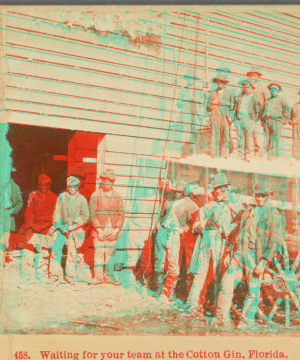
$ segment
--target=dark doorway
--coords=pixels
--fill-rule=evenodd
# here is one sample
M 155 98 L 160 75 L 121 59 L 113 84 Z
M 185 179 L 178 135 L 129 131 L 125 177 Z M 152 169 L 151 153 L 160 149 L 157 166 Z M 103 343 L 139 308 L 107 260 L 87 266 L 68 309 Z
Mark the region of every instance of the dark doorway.
M 52 181 L 51 190 L 57 195 L 65 189 L 66 185 L 68 162 L 68 143 L 76 131 L 34 126 L 11 124 L 9 130 L 7 137 L 10 144 L 13 150 L 12 154 L 13 162 L 13 166 L 17 170 L 11 174 L 13 178 L 20 187 L 23 197 L 24 205 L 18 220 L 17 228 L 23 221 L 23 217 L 29 195 L 33 190 L 37 189 L 37 178 L 42 173 L 46 174 L 51 177 Z

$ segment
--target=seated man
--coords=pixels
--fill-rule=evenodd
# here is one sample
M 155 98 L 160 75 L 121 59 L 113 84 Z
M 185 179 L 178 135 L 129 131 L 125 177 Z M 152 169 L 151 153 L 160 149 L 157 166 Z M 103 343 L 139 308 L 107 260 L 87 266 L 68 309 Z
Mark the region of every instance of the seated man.
M 83 195 L 79 194 L 79 186 L 80 182 L 74 175 L 67 178 L 67 191 L 60 194 L 57 201 L 53 218 L 54 222 L 51 232 L 55 237 L 55 242 L 52 248 L 50 263 L 50 277 L 58 280 L 62 280 L 62 273 L 61 264 L 62 250 L 65 243 L 67 247 L 66 272 L 66 281 L 70 283 L 76 282 L 77 254 L 77 249 L 81 247 L 85 238 L 85 232 L 82 227 L 88 222 L 89 217 L 89 213 L 87 201 Z
M 38 178 L 38 190 L 33 191 L 29 196 L 26 210 L 24 223 L 18 232 L 25 237 L 25 242 L 22 261 L 22 276 L 24 281 L 30 281 L 34 272 L 33 261 L 34 263 L 34 254 L 35 250 L 40 251 L 37 272 L 38 276 L 38 280 L 47 281 L 48 277 L 48 269 L 49 249 L 51 245 L 51 237 L 49 236 L 49 230 L 53 223 L 53 214 L 57 198 L 55 194 L 50 191 L 51 178 L 45 174 L 41 174 Z

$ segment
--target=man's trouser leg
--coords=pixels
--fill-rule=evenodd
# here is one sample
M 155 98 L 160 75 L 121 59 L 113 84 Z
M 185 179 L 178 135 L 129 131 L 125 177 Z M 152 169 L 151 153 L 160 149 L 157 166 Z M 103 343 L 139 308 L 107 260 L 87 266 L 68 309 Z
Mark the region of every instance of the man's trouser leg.
M 116 248 L 115 250 L 116 241 L 105 241 L 105 272 L 107 277 L 116 282 L 117 282 L 115 267 L 116 259 L 115 261 L 116 255 Z
M 237 271 L 239 266 L 239 262 L 234 257 L 230 262 L 230 263 L 221 281 L 219 294 L 218 297 L 216 309 L 216 317 L 224 323 L 228 323 L 230 320 L 230 309 L 232 304 L 232 300 L 234 292 L 234 288 Z
M 222 122 L 222 132 L 221 132 L 223 139 L 223 144 L 222 155 L 227 156 L 229 155 L 230 136 L 230 129 L 228 121 L 226 117 L 224 116 L 221 118 Z
M 168 261 L 168 265 L 167 274 L 162 291 L 162 294 L 167 296 L 170 300 L 172 298 L 174 291 L 178 278 L 180 271 L 181 262 L 182 256 L 182 251 L 180 241 L 180 233 L 174 230 L 171 234 L 171 239 L 169 238 L 167 247 Z
M 49 276 L 50 278 L 63 279 L 62 258 L 62 254 L 63 250 L 66 240 L 65 236 L 59 231 L 57 230 L 53 235 L 54 239 L 53 241 L 54 243 L 51 249 L 50 263 L 49 270 Z
M 97 282 L 104 282 L 105 278 L 104 268 L 105 266 L 105 243 L 99 239 L 98 231 L 93 229 L 91 232 L 91 237 L 93 242 L 94 248 L 94 277 Z
M 181 236 L 184 237 L 183 241 L 183 245 L 185 254 L 186 266 L 186 274 L 188 274 L 191 260 L 193 253 L 197 236 L 191 232 L 188 232 L 185 234 Z M 187 294 L 189 294 L 192 284 L 189 278 L 187 278 Z
M 67 244 L 67 250 L 66 269 L 66 273 L 68 281 L 75 281 L 76 277 L 77 254 L 75 239 L 70 235 L 66 238 Z
M 33 264 L 34 262 L 34 253 L 36 246 L 40 247 L 41 243 L 41 235 L 39 234 L 33 233 L 33 231 L 26 231 L 25 235 L 27 242 L 24 247 L 22 256 L 21 277 L 25 279 L 25 280 L 29 280 L 33 277 L 35 277 L 35 269 Z
M 272 156 L 273 152 L 272 143 L 272 127 L 270 123 L 273 120 L 267 119 L 266 118 L 264 126 L 266 137 L 266 151 L 268 156 Z
M 253 274 L 254 266 L 257 262 L 257 254 L 254 249 L 250 249 L 248 253 L 248 258 L 249 259 L 245 258 L 245 266 L 251 271 L 248 275 L 248 293 L 245 299 L 244 303 L 244 307 L 242 315 L 241 323 L 251 324 L 250 325 L 254 324 L 255 316 L 258 311 L 259 299 L 261 280 L 262 276 L 258 277 Z
M 274 121 L 274 141 L 276 145 L 276 156 L 279 157 L 281 156 L 282 150 L 282 129 L 283 121 L 279 120 L 278 121 Z
M 219 156 L 220 144 L 220 131 L 219 116 L 221 116 L 217 113 L 215 112 L 211 114 L 212 135 L 211 140 L 211 155 L 214 156 Z
M 236 122 L 237 131 L 238 143 L 238 153 L 240 157 L 243 157 L 244 153 L 244 137 L 243 124 L 241 120 L 239 118 Z
M 167 254 L 167 243 L 171 233 L 162 227 L 160 227 L 157 231 L 155 238 L 154 249 L 154 264 L 153 285 L 153 289 L 155 292 L 154 296 L 160 296 L 164 283 L 165 275 L 164 277 L 165 262 Z
M 264 132 L 263 127 L 262 127 L 260 122 L 255 122 L 253 128 L 252 137 L 253 141 L 254 153 L 256 156 L 261 157 L 264 155 L 264 137 L 265 139 Z
M 200 251 L 203 253 L 198 255 L 201 258 L 199 266 L 194 278 L 190 291 L 187 302 L 187 304 L 193 307 L 198 307 L 199 303 L 200 294 L 204 286 L 208 272 L 211 257 L 210 256 L 206 251 L 207 249 L 202 248 L 204 249 Z M 203 304 L 200 305 L 203 306 Z
M 40 245 L 40 253 L 38 258 L 37 275 L 39 281 L 43 282 L 47 282 L 49 277 L 49 270 L 50 254 L 50 250 L 53 244 L 53 237 L 48 235 L 40 234 L 40 240 L 41 238 Z
M 251 154 L 251 148 L 253 129 L 253 124 L 254 126 L 253 120 L 249 118 L 245 118 L 244 123 L 245 144 L 245 155 L 248 156 Z

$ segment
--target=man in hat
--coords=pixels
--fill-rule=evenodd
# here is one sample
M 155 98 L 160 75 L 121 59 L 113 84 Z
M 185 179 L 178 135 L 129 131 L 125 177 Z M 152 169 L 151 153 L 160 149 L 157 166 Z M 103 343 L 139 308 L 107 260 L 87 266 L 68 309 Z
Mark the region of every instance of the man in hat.
M 170 123 L 170 136 L 168 144 L 168 150 L 173 150 L 183 152 L 184 150 L 190 153 L 193 149 L 193 145 L 195 142 L 195 127 L 196 105 L 195 97 L 193 92 L 191 88 L 195 85 L 195 81 L 199 79 L 196 77 L 192 69 L 190 69 L 182 76 L 185 81 L 185 86 L 181 88 L 178 94 L 178 100 L 176 105 L 180 112 L 178 114 L 178 120 Z
M 89 202 L 91 194 L 86 187 L 85 183 L 86 181 L 87 175 L 86 170 L 83 163 L 79 163 L 70 168 L 70 176 L 73 176 L 78 178 L 79 181 L 80 179 L 79 193 L 85 197 L 88 202 Z
M 262 276 L 266 262 L 271 263 L 272 259 L 281 255 L 288 266 L 288 256 L 287 247 L 284 238 L 285 227 L 282 215 L 276 209 L 270 210 L 268 202 L 270 193 L 266 192 L 262 192 L 256 187 L 253 201 L 244 212 L 239 226 L 235 244 L 232 248 L 229 264 L 220 284 L 220 291 L 216 308 L 216 316 L 212 323 L 214 325 L 223 325 L 228 326 L 230 323 L 230 309 L 232 304 L 232 300 L 236 283 L 242 280 L 243 271 L 246 275 L 246 279 L 248 286 L 248 293 L 245 299 L 241 322 L 239 326 L 240 329 L 254 324 L 255 316 L 258 310 L 259 298 Z
M 194 224 L 197 219 L 199 212 L 199 208 L 201 208 L 205 202 L 204 189 L 194 183 L 186 185 L 185 190 L 184 189 L 185 196 L 181 199 L 175 202 L 170 210 L 169 214 L 162 226 L 169 231 L 169 237 L 156 242 L 156 254 L 162 253 L 155 262 L 155 272 L 164 272 L 166 260 L 168 262 L 165 279 L 161 284 L 160 289 L 162 285 L 160 300 L 163 302 L 169 302 L 174 296 L 174 291 L 179 277 L 183 256 L 185 253 L 186 269 L 188 270 L 196 239 L 193 229 Z
M 23 206 L 23 201 L 21 192 L 20 188 L 12 178 L 11 176 L 8 181 L 5 185 L 2 190 L 3 202 L 4 210 L 3 217 L 3 221 L 4 227 L 8 233 L 16 231 L 16 223 L 15 218 L 19 213 Z M 13 166 L 11 172 L 17 171 Z
M 34 273 L 34 269 L 33 265 L 34 259 L 34 254 L 35 250 L 40 252 L 37 271 L 39 280 L 44 281 L 48 280 L 48 269 L 49 249 L 51 245 L 51 237 L 49 237 L 49 231 L 53 223 L 53 215 L 57 199 L 57 197 L 54 193 L 50 191 L 51 179 L 47 174 L 41 174 L 38 178 L 38 190 L 33 191 L 29 196 L 25 213 L 25 221 L 19 231 L 20 234 L 24 235 L 26 241 L 24 246 L 22 262 L 22 276 L 27 281 L 31 280 Z
M 253 130 L 254 124 L 259 121 L 260 106 L 256 96 L 254 96 L 251 90 L 252 86 L 252 80 L 246 79 L 239 82 L 239 84 L 241 87 L 241 94 L 237 97 L 236 104 L 234 109 L 235 113 L 237 130 L 239 151 L 243 156 L 246 161 L 249 160 L 249 156 L 251 152 L 251 141 Z
M 203 300 L 199 306 L 200 294 L 206 285 L 210 264 L 212 265 L 212 271 L 210 274 L 216 282 L 220 279 L 226 267 L 229 249 L 229 244 L 228 240 L 231 232 L 231 224 L 233 217 L 233 211 L 230 205 L 230 201 L 228 197 L 228 181 L 226 176 L 223 172 L 219 172 L 215 177 L 213 183 L 213 190 L 212 194 L 215 200 L 209 202 L 200 209 L 199 219 L 194 225 L 194 230 L 199 233 L 190 264 L 188 277 L 194 278 L 187 302 L 186 306 L 188 307 L 189 312 L 193 314 L 199 312 L 203 317 Z M 216 297 L 218 288 L 215 286 L 215 299 Z
M 266 135 L 266 147 L 268 156 L 272 156 L 275 145 L 276 147 L 276 156 L 281 156 L 281 151 L 282 129 L 283 121 L 289 119 L 289 106 L 287 102 L 283 97 L 279 95 L 282 90 L 281 84 L 276 83 L 272 83 L 268 86 L 271 96 L 264 102 L 262 110 L 262 119 L 264 123 L 264 128 Z
M 50 278 L 57 280 L 62 280 L 61 261 L 63 247 L 66 243 L 67 248 L 66 269 L 66 281 L 70 283 L 76 282 L 77 258 L 77 249 L 81 247 L 85 237 L 85 232 L 82 227 L 88 222 L 89 217 L 89 213 L 87 201 L 84 196 L 79 193 L 80 181 L 75 176 L 69 176 L 67 179 L 67 187 L 66 191 L 60 194 L 56 203 L 53 219 L 54 224 L 50 231 L 50 232 L 55 238 L 55 242 L 52 248 L 50 263 Z
M 115 257 L 116 251 L 115 246 L 123 224 L 124 214 L 124 203 L 121 196 L 113 187 L 115 180 L 115 176 L 113 170 L 107 168 L 101 176 L 100 174 L 100 181 L 99 188 L 92 194 L 89 206 L 90 210 L 90 223 L 92 227 L 91 231 L 91 235 L 94 245 L 95 250 L 94 259 L 94 285 L 105 283 L 109 283 L 119 285 L 115 272 Z
M 293 129 L 293 135 L 292 133 L 293 138 L 293 142 L 292 153 L 294 158 L 296 159 L 300 159 L 300 101 L 299 101 L 292 107 L 291 114 L 291 122 Z M 297 94 L 300 95 L 300 89 Z
M 211 115 L 210 119 L 211 119 L 212 136 L 211 139 L 211 155 L 218 158 L 224 147 L 224 152 L 223 156 L 227 157 L 229 154 L 229 143 L 230 137 L 229 130 L 229 121 L 230 113 L 233 109 L 235 104 L 235 100 L 232 92 L 228 90 L 226 86 L 228 82 L 224 75 L 219 75 L 211 80 L 217 84 L 217 88 L 213 92 L 209 94 L 207 101 L 207 110 Z
M 260 110 L 259 108 L 259 113 L 258 118 L 261 119 L 261 113 L 262 107 L 264 103 L 269 97 L 269 93 L 267 87 L 262 83 L 260 79 L 262 75 L 261 70 L 253 65 L 250 70 L 245 75 L 251 80 L 252 86 L 252 94 L 258 99 Z M 253 133 L 253 137 L 254 149 L 255 153 L 261 158 L 264 154 L 264 132 L 260 122 L 258 121 L 254 124 Z

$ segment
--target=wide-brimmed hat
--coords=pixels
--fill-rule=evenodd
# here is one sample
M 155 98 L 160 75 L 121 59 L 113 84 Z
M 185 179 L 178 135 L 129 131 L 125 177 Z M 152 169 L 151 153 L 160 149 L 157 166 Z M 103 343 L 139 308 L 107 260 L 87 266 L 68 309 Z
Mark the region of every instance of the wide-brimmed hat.
M 246 73 L 246 76 L 251 77 L 251 75 L 255 73 L 259 75 L 260 76 L 262 75 L 261 71 L 258 67 L 252 66 L 250 70 Z
M 38 176 L 38 185 L 44 185 L 48 184 L 52 181 L 50 177 L 49 176 L 45 174 L 42 174 Z
M 227 84 L 229 81 L 224 74 L 219 74 L 213 78 L 212 81 L 213 82 L 217 83 L 219 82 L 223 82 L 221 83 Z
M 277 87 L 281 92 L 282 90 L 282 86 L 277 82 L 273 82 L 268 85 L 268 89 L 270 89 L 272 87 Z
M 112 182 L 115 182 L 116 178 L 115 177 L 114 171 L 111 169 L 107 169 L 103 171 L 102 174 L 99 175 L 99 179 L 108 179 Z
M 248 83 L 252 88 L 253 83 L 252 82 L 249 78 L 244 78 L 246 79 L 241 79 L 238 83 L 238 85 L 242 87 L 243 85 L 243 83 Z
M 222 62 L 218 68 L 215 70 L 220 71 L 232 72 L 232 69 L 231 71 L 230 66 L 228 62 L 227 61 L 223 61 L 225 62 Z
M 69 176 L 67 179 L 67 186 L 76 186 L 80 184 L 80 180 L 77 177 L 73 176 Z
M 189 79 L 196 80 L 200 79 L 195 75 L 195 73 L 193 69 L 188 69 L 187 72 L 182 75 L 183 78 L 187 78 Z

